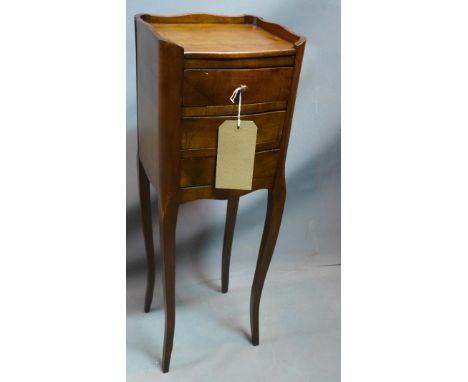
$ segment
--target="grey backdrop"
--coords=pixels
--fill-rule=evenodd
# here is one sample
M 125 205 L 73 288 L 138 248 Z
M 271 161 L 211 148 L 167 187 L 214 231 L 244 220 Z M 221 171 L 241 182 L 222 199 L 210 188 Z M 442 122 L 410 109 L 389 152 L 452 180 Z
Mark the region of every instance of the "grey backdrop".
M 239 0 L 226 2 L 200 1 L 167 1 L 127 0 L 127 269 L 128 357 L 128 368 L 133 376 L 145 362 L 136 355 L 141 339 L 133 341 L 130 337 L 139 331 L 130 322 L 131 317 L 138 317 L 142 309 L 144 285 L 144 250 L 139 218 L 136 170 L 136 102 L 134 28 L 133 16 L 138 13 L 150 13 L 166 15 L 197 12 L 231 15 L 253 14 L 281 24 L 306 37 L 307 41 L 286 164 L 287 198 L 281 231 L 265 288 L 276 269 L 307 269 L 340 263 L 340 2 L 335 0 L 255 1 Z M 216 290 L 220 277 L 219 267 L 226 205 L 224 201 L 198 201 L 181 206 L 177 227 L 178 286 L 190 279 Z M 265 214 L 266 192 L 258 191 L 241 198 L 233 248 L 232 273 L 240 270 L 248 275 L 245 286 L 251 282 Z M 335 316 L 325 318 L 328 322 L 335 317 L 336 328 L 322 340 L 329 343 L 333 361 L 322 380 L 337 380 L 334 371 L 339 370 L 339 340 L 339 313 L 334 311 Z M 339 296 L 339 266 L 337 275 L 329 285 L 334 288 L 329 302 L 335 307 Z M 158 335 L 151 346 L 160 346 L 163 327 L 152 327 Z M 147 360 L 158 358 L 158 350 L 150 351 Z M 176 342 L 180 324 L 180 316 L 176 327 Z M 324 360 L 317 360 L 317 364 L 323 365 Z M 160 301 L 154 304 L 160 307 Z M 310 314 L 321 314 L 316 311 Z

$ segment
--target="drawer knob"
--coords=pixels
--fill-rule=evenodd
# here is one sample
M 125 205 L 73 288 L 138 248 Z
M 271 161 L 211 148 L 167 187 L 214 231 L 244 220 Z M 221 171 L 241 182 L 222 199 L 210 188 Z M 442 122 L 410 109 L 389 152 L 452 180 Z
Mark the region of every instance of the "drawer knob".
M 230 98 L 231 102 L 234 103 L 235 103 L 236 98 L 239 96 L 239 98 L 241 97 L 241 93 L 242 93 L 248 90 L 248 89 L 247 85 L 240 85 L 234 90 Z

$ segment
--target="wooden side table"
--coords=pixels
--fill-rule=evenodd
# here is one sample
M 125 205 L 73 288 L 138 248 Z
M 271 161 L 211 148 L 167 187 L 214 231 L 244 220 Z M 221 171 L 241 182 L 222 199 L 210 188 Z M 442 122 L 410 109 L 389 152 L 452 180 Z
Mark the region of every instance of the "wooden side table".
M 154 251 L 150 202 L 150 183 L 158 193 L 160 247 L 162 259 L 165 317 L 165 332 L 162 368 L 165 373 L 169 370 L 175 323 L 175 237 L 178 206 L 183 203 L 199 199 L 227 199 L 227 214 L 222 259 L 222 292 L 226 293 L 228 288 L 230 255 L 239 197 L 251 191 L 216 189 L 214 185 L 216 162 L 218 127 L 225 119 L 236 119 L 237 106 L 230 103 L 229 98 L 238 85 L 246 85 L 248 90 L 242 95 L 242 119 L 253 120 L 258 127 L 252 190 L 268 189 L 268 204 L 265 224 L 251 292 L 250 313 L 252 344 L 259 345 L 259 307 L 262 290 L 279 231 L 286 194 L 285 177 L 285 162 L 298 83 L 306 38 L 297 35 L 281 26 L 250 15 L 234 17 L 199 14 L 165 17 L 144 14 L 135 16 L 137 60 L 138 138 L 139 177 L 140 199 L 148 269 L 144 312 L 150 311 L 155 279 Z

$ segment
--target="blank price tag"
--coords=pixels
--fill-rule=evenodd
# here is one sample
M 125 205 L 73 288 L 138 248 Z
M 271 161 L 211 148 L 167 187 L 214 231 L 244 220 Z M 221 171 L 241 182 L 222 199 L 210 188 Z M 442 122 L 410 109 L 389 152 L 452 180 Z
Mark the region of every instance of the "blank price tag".
M 216 180 L 215 187 L 225 189 L 252 190 L 252 185 L 253 171 L 255 154 L 257 127 L 253 121 L 242 121 L 239 129 L 236 120 L 226 120 L 219 126 L 218 133 L 217 161 L 216 168 Z

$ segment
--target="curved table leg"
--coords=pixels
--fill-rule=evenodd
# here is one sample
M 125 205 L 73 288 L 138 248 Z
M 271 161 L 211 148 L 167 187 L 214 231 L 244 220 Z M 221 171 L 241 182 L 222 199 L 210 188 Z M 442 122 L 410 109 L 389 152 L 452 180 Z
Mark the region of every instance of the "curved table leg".
M 222 282 L 222 293 L 226 293 L 228 291 L 229 279 L 229 272 L 231 252 L 233 237 L 235 226 L 239 201 L 239 197 L 233 197 L 228 199 L 227 207 L 226 220 L 223 245 L 222 264 L 221 280 Z
M 144 168 L 139 158 L 137 158 L 138 162 L 139 191 L 142 225 L 147 261 L 147 278 L 145 298 L 144 309 L 146 313 L 150 311 L 152 302 L 155 280 L 155 259 L 153 238 L 152 221 L 150 194 L 150 183 Z
M 165 329 L 163 353 L 162 366 L 163 373 L 169 372 L 169 368 L 173 343 L 175 324 L 175 249 L 176 227 L 178 208 L 178 203 L 171 202 L 164 210 L 160 205 L 159 211 L 160 213 L 160 248 L 162 259 L 163 282 L 165 313 Z
M 259 344 L 259 308 L 262 291 L 265 279 L 273 253 L 278 235 L 280 227 L 282 216 L 286 195 L 286 189 L 283 183 L 268 191 L 268 202 L 266 218 L 254 278 L 251 292 L 250 313 L 252 343 L 254 346 Z

